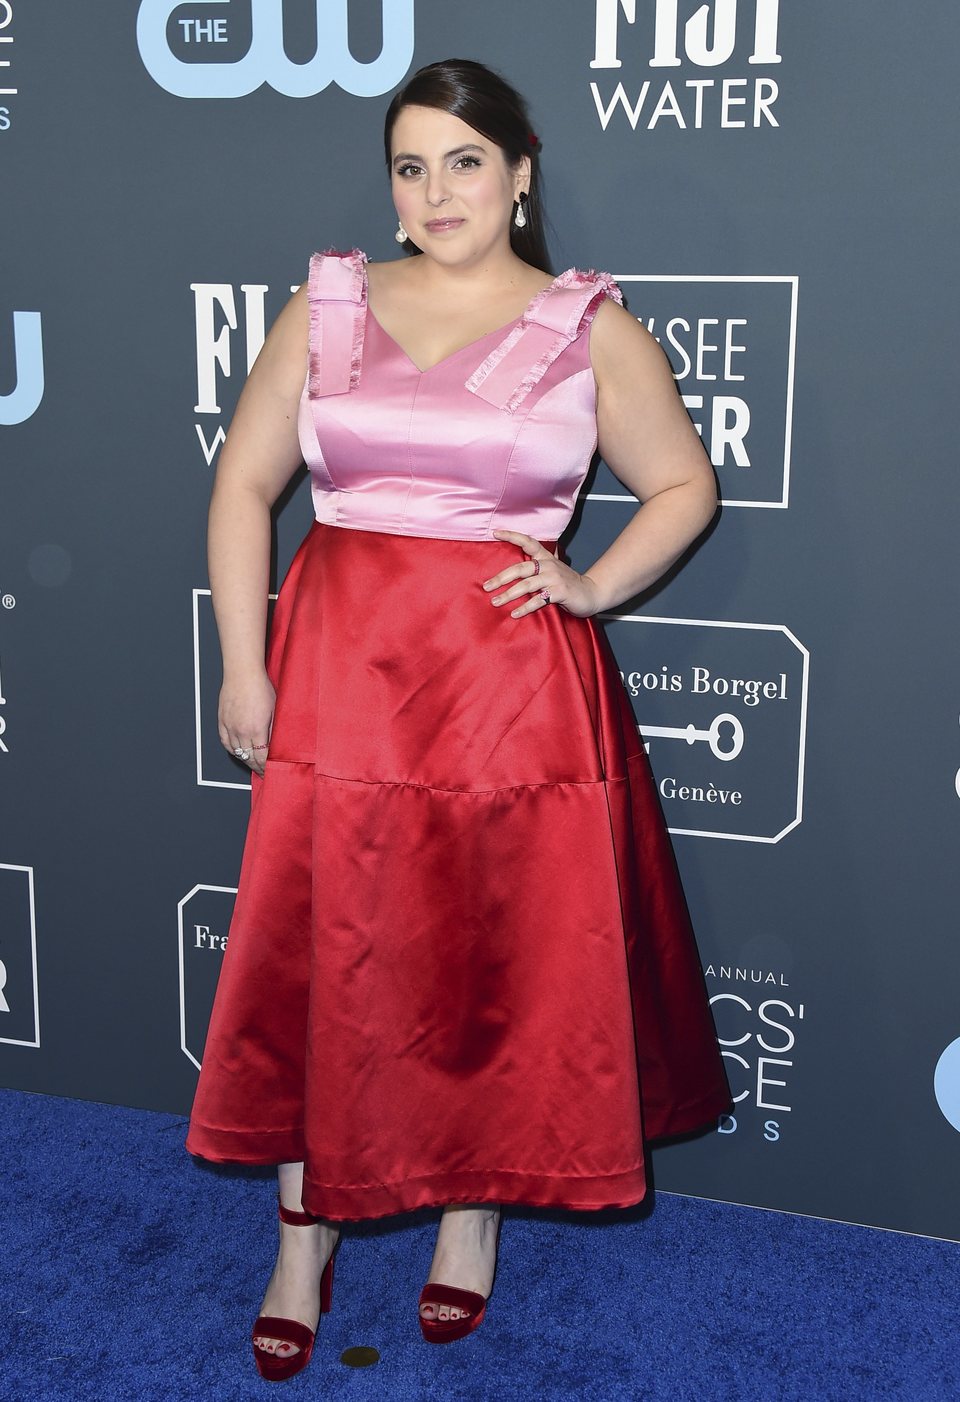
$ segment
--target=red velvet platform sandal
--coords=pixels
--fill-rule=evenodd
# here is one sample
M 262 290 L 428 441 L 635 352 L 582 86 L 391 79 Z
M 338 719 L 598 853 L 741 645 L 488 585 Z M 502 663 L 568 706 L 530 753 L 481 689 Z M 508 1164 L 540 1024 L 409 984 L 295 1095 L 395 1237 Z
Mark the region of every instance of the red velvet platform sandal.
M 419 1313 L 420 1326 L 425 1341 L 438 1344 L 450 1342 L 465 1336 L 479 1327 L 485 1315 L 487 1299 L 482 1294 L 439 1282 L 424 1284 L 420 1294 L 418 1305 L 430 1304 L 454 1306 L 465 1312 L 457 1319 L 426 1319 Z M 497 1228 L 497 1247 L 498 1251 L 502 1213 Z
M 316 1332 L 299 1321 L 275 1316 L 261 1315 L 255 1320 L 252 1331 L 252 1341 L 259 1336 L 280 1340 L 298 1347 L 299 1352 L 287 1357 L 278 1357 L 252 1343 L 256 1366 L 261 1377 L 269 1381 L 281 1381 L 290 1378 L 307 1366 L 312 1355 Z M 339 1236 L 321 1277 L 320 1288 L 320 1314 L 331 1310 L 334 1257 L 340 1240 Z M 279 1218 L 286 1224 L 300 1226 L 311 1225 L 323 1219 L 308 1214 L 287 1209 L 277 1194 Z

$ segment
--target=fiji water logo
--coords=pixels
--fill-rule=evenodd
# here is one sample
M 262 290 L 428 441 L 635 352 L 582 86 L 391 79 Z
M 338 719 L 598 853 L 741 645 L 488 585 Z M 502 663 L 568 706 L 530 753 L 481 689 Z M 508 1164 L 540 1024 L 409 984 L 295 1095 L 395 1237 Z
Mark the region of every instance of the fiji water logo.
M 187 5 L 181 0 L 141 0 L 137 21 L 137 43 L 144 66 L 155 81 L 172 95 L 188 98 L 234 98 L 246 96 L 265 84 L 284 96 L 299 98 L 314 96 L 332 83 L 360 98 L 380 95 L 399 85 L 411 65 L 414 48 L 414 0 L 382 0 L 382 44 L 379 56 L 365 63 L 354 58 L 349 47 L 349 0 L 316 0 L 316 52 L 308 62 L 292 62 L 284 47 L 283 0 L 242 0 L 244 27 L 249 14 L 249 46 L 242 58 L 230 59 L 223 51 L 231 48 L 241 0 L 197 0 Z M 183 12 L 170 24 L 176 11 Z M 179 52 L 170 47 L 172 38 Z
M 697 5 L 694 0 L 656 0 L 639 7 L 636 0 L 596 0 L 595 44 L 590 69 L 620 71 L 622 80 L 615 83 L 591 81 L 590 88 L 602 128 L 606 130 L 612 121 L 625 116 L 633 130 L 721 128 L 779 127 L 774 110 L 780 91 L 774 76 L 758 75 L 756 69 L 782 63 L 778 49 L 780 0 L 715 0 Z
M 648 61 L 650 67 L 677 67 L 681 65 L 680 47 L 688 61 L 699 67 L 716 67 L 724 64 L 733 56 L 737 43 L 739 26 L 745 23 L 741 12 L 749 8 L 735 0 L 713 0 L 712 4 L 702 3 L 684 23 L 680 17 L 678 0 L 654 0 L 653 52 Z M 596 49 L 591 68 L 620 68 L 618 53 L 619 21 L 621 17 L 631 26 L 637 22 L 637 0 L 596 0 Z M 779 0 L 754 0 L 751 29 L 752 49 L 748 61 L 752 64 L 776 64 L 782 60 L 778 52 Z
M 29 419 L 39 407 L 44 391 L 44 375 L 41 318 L 41 313 L 34 311 L 13 311 L 13 326 L 15 380 L 13 389 L 8 393 L 0 395 L 0 425 L 15 425 Z

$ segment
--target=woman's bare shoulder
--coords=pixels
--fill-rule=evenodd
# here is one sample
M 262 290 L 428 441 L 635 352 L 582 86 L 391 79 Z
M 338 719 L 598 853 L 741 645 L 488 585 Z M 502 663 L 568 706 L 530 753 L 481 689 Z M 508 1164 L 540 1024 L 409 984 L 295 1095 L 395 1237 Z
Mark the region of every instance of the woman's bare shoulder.
M 415 260 L 407 256 L 393 260 L 372 261 L 368 260 L 366 265 L 368 280 L 372 286 L 388 289 L 405 286 L 412 282 L 416 271 L 412 266 Z
M 628 366 L 636 367 L 657 365 L 658 370 L 665 356 L 657 340 L 634 315 L 608 296 L 598 308 L 591 328 L 590 347 L 594 368 L 600 371 Z

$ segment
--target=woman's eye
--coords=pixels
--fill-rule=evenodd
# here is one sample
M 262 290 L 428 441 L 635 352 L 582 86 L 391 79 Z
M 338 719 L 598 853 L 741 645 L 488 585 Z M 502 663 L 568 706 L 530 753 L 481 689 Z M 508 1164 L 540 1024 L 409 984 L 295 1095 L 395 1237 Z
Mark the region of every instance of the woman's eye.
M 424 171 L 423 167 L 413 162 L 406 162 L 397 167 L 397 174 L 402 177 L 418 177 L 423 175 Z M 465 155 L 458 158 L 454 164 L 454 169 L 461 168 L 479 167 L 482 163 L 476 156 Z

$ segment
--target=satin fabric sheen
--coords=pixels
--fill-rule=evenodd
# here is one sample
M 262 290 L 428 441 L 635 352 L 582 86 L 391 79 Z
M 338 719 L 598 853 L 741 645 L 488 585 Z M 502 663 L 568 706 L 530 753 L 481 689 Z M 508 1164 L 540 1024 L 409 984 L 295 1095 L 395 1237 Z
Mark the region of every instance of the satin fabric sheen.
M 619 290 L 609 277 L 568 271 L 532 300 L 521 319 L 466 346 L 422 374 L 368 310 L 364 257 L 358 254 L 349 259 L 313 259 L 309 283 L 312 348 L 309 381 L 299 412 L 300 442 L 310 472 L 316 519 L 338 526 L 453 539 L 493 539 L 492 530 L 502 527 L 557 541 L 568 525 L 597 444 L 596 391 L 585 331 L 606 295 L 620 300 Z
M 505 376 L 492 374 L 524 340 L 526 316 L 423 373 L 369 315 L 362 253 L 311 259 L 311 356 L 300 416 L 319 514 L 295 556 L 276 601 L 266 663 L 278 697 L 264 779 L 255 775 L 237 898 L 185 1147 L 207 1160 L 260 1163 L 305 1161 L 303 1207 L 332 1220 L 368 1219 L 432 1204 L 489 1201 L 585 1209 L 636 1204 L 646 1193 L 645 1141 L 700 1128 L 731 1105 L 691 926 L 652 777 L 615 659 L 600 625 L 551 605 L 519 619 L 492 605 L 481 582 L 525 553 L 489 530 L 567 523 L 597 435 L 586 329 L 609 290 L 601 275 L 564 274 L 532 310 L 541 316 L 554 293 L 575 289 L 579 312 L 569 298 Z M 535 536 L 555 554 L 557 535 Z

